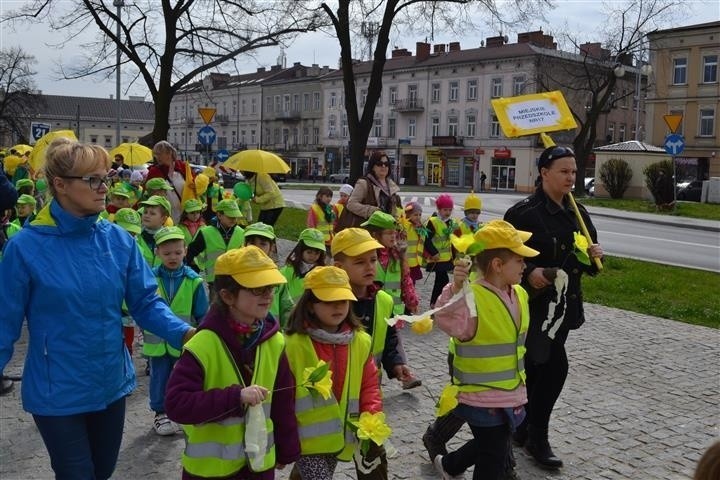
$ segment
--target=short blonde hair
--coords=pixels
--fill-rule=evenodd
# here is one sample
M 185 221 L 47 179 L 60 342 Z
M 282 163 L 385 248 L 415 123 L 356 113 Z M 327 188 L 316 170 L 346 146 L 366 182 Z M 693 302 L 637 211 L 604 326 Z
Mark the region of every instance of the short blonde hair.
M 54 178 L 70 175 L 80 175 L 91 171 L 101 166 L 108 170 L 111 165 L 111 160 L 106 150 L 101 146 L 81 143 L 75 140 L 64 138 L 57 138 L 50 143 L 45 154 L 45 163 L 43 171 L 47 179 L 48 187 L 53 197 L 56 193 L 54 183 Z
M 172 144 L 168 142 L 163 140 L 156 143 L 153 147 L 153 154 L 155 154 L 163 152 L 167 152 L 171 153 L 174 161 L 178 159 L 177 151 Z

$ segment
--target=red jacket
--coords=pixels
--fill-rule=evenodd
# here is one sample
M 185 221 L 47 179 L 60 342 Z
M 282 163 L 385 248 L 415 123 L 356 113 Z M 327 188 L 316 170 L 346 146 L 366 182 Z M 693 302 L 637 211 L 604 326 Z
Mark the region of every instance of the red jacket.
M 166 166 L 158 164 L 154 164 L 149 167 L 147 176 L 146 181 L 153 178 L 163 178 L 167 179 L 169 175 L 169 168 Z M 174 165 L 174 171 L 181 173 L 185 178 L 186 166 L 185 161 L 179 160 L 175 160 Z

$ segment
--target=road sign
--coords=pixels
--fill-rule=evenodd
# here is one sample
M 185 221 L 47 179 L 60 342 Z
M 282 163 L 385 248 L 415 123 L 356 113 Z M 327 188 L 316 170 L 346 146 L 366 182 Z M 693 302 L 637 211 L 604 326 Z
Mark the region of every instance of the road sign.
M 216 132 L 211 126 L 206 126 L 201 128 L 198 132 L 198 138 L 199 142 L 203 145 L 210 145 L 214 143 L 216 139 Z
M 51 128 L 50 124 L 35 122 L 31 122 L 30 137 L 30 144 L 34 145 L 36 141 L 49 132 Z
M 665 151 L 670 155 L 675 156 L 679 155 L 684 149 L 685 144 L 684 139 L 681 135 L 675 133 L 666 136 L 664 144 Z
M 676 133 L 681 123 L 683 118 L 683 114 L 668 114 L 663 117 L 665 122 L 669 128 L 672 133 Z
M 220 163 L 225 162 L 229 157 L 229 153 L 228 151 L 223 149 L 216 152 L 216 158 Z
M 216 108 L 202 107 L 198 107 L 198 111 L 201 117 L 204 121 L 207 124 L 211 123 L 213 119 L 216 112 Z

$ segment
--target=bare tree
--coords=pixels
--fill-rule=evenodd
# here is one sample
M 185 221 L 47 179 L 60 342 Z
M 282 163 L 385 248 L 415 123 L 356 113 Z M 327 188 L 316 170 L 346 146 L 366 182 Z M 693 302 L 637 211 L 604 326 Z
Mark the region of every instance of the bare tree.
M 171 100 L 177 91 L 205 72 L 216 71 L 229 61 L 263 47 L 279 45 L 296 35 L 317 28 L 319 16 L 317 11 L 307 9 L 305 0 L 262 0 L 246 1 L 224 0 L 135 0 L 125 5 L 124 0 L 75 0 L 71 2 L 58 0 L 32 0 L 5 15 L 1 21 L 16 21 L 47 22 L 52 29 L 66 34 L 61 45 L 66 44 L 86 28 L 93 27 L 98 31 L 95 40 L 81 47 L 85 62 L 63 68 L 62 75 L 67 79 L 98 75 L 111 76 L 117 67 L 115 57 L 116 48 L 120 48 L 122 56 L 121 65 L 131 65 L 134 75 L 127 88 L 139 81 L 147 86 L 155 106 L 155 122 L 153 132 L 141 141 L 149 144 L 166 138 L 169 127 L 169 113 Z M 115 33 L 119 25 L 120 34 Z
M 35 85 L 33 79 L 35 73 L 31 68 L 36 62 L 34 57 L 26 53 L 19 47 L 0 50 L 0 139 L 6 139 L 23 143 L 27 143 L 29 127 L 28 120 L 35 111 L 40 99 L 39 95 L 35 91 Z

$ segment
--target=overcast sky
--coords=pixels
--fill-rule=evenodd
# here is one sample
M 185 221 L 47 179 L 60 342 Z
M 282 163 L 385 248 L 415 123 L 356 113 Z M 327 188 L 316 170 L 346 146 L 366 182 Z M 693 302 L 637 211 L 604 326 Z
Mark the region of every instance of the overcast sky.
M 21 34 L 5 24 L 0 24 L 0 47 L 5 48 L 18 45 L 37 59 L 35 82 L 38 88 L 45 94 L 100 97 L 108 97 L 115 93 L 115 80 L 98 79 L 60 80 L 55 70 L 57 61 L 67 64 L 73 60 L 74 54 L 73 48 L 55 49 L 50 46 L 58 41 L 57 33 L 51 33 L 46 25 L 24 26 Z M 511 32 L 502 32 L 509 35 L 510 44 L 516 42 L 516 32 L 541 29 L 548 33 L 554 33 L 558 28 L 567 25 L 569 31 L 577 34 L 581 41 L 602 41 L 603 27 L 600 23 L 604 18 L 601 2 L 594 0 L 554 0 L 557 8 L 547 13 L 548 23 L 539 22 Z M 319 33 L 310 33 L 299 37 L 285 52 L 288 66 L 298 61 L 306 65 L 314 63 L 336 67 L 339 55 L 339 48 L 336 40 Z M 668 23 L 668 28 L 677 26 L 716 21 L 720 18 L 720 7 L 717 0 L 687 0 L 686 18 Z M 269 66 L 275 64 L 280 53 L 280 48 L 267 48 L 257 51 L 255 58 L 243 58 L 237 62 L 240 73 L 251 73 L 259 66 Z M 447 43 L 460 40 L 462 49 L 479 47 L 482 39 L 500 33 L 489 28 L 485 31 L 465 32 L 461 39 L 451 35 L 437 35 L 431 43 Z M 415 52 L 415 42 L 425 39 L 407 36 L 392 39 L 389 50 L 395 45 Z M 127 94 L 149 97 L 143 85 L 138 84 Z M 0 13 L 10 5 L 12 9 L 20 2 L 0 0 Z M 126 98 L 125 89 L 122 98 Z

